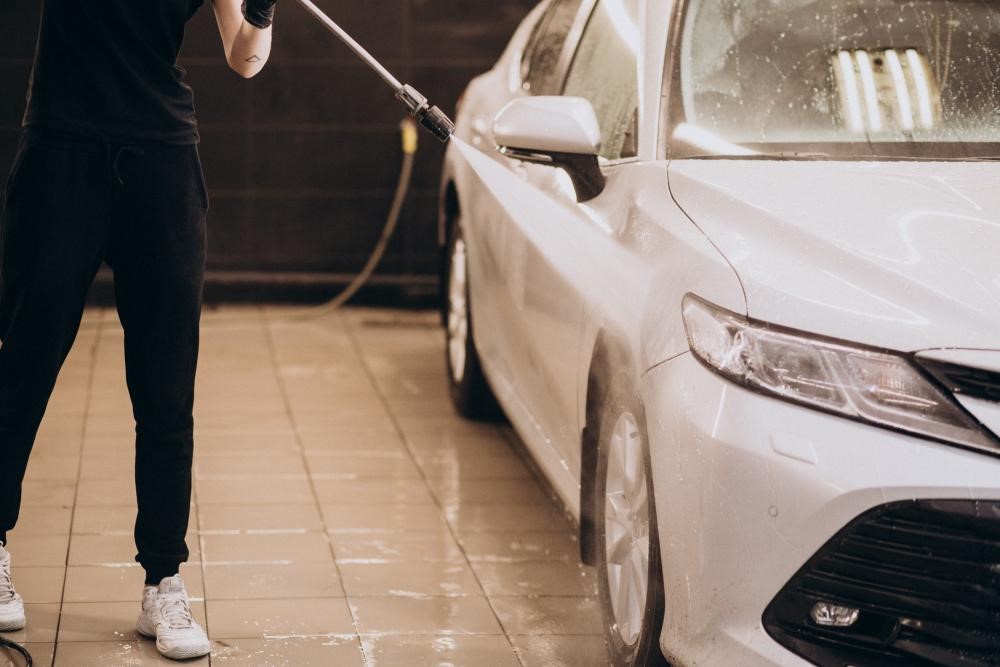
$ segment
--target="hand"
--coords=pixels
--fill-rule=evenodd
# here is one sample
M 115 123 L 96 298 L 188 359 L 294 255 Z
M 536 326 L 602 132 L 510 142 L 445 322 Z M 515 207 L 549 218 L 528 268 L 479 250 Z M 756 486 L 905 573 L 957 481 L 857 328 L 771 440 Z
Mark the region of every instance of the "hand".
M 247 22 L 257 28 L 262 30 L 271 26 L 273 21 L 275 6 L 278 0 L 243 0 L 242 7 L 243 15 Z

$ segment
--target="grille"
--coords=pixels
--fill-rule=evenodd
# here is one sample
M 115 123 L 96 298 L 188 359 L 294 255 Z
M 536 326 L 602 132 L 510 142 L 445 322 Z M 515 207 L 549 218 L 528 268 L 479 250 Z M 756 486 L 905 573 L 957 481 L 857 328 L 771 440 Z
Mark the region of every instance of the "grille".
M 820 666 L 905 666 L 940 665 L 970 667 L 1000 664 L 1000 501 L 923 500 L 889 504 L 863 514 L 836 535 L 795 575 L 764 612 L 764 625 L 770 635 L 787 648 Z M 846 628 L 821 627 L 812 621 L 809 610 L 819 601 L 860 609 L 856 623 Z

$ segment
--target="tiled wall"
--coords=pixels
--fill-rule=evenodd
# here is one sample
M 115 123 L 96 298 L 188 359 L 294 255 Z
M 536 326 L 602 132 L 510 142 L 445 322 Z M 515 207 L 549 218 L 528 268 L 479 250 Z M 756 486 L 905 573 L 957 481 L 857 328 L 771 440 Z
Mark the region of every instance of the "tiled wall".
M 227 69 L 210 5 L 202 8 L 190 25 L 182 57 L 195 91 L 202 132 L 202 155 L 212 197 L 210 220 L 210 269 L 222 271 L 351 273 L 364 262 L 380 231 L 397 179 L 400 156 L 397 126 L 403 111 L 388 88 L 292 0 L 279 3 L 272 62 L 258 78 L 245 82 Z M 316 0 L 319 4 L 402 79 L 411 82 L 449 113 L 468 79 L 492 66 L 518 23 L 537 0 Z M 413 189 L 395 239 L 379 273 L 383 276 L 434 275 L 438 264 L 435 233 L 437 185 L 443 148 L 424 134 Z M 14 148 L 36 31 L 39 0 L 9 0 L 0 23 L 0 171 L 6 172 Z

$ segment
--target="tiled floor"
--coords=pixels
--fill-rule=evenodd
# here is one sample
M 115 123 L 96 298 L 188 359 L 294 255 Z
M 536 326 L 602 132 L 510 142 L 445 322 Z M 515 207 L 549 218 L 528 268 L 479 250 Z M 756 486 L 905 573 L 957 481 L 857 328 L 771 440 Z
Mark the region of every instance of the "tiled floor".
M 434 314 L 355 309 L 312 319 L 295 318 L 287 308 L 241 308 L 206 314 L 198 385 L 196 484 L 189 543 L 193 557 L 182 571 L 215 647 L 212 656 L 197 665 L 357 665 L 584 666 L 605 664 L 593 572 L 579 565 L 571 524 L 511 446 L 517 439 L 507 427 L 469 423 L 455 417 L 447 397 L 441 336 Z M 21 521 L 10 537 L 16 584 L 28 603 L 28 629 L 8 636 L 29 645 L 38 665 L 99 666 L 162 664 L 152 644 L 133 632 L 143 574 L 134 563 L 131 413 L 123 378 L 122 334 L 112 311 L 90 311 L 49 407 L 29 469 Z

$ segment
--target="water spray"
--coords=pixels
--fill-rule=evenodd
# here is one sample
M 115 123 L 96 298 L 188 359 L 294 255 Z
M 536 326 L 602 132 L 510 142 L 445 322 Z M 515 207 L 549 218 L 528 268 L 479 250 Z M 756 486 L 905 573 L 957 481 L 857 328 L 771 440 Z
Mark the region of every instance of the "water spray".
M 456 129 L 451 119 L 438 107 L 430 104 L 427 98 L 411 85 L 402 83 L 360 44 L 310 0 L 297 0 L 306 10 L 349 48 L 378 75 L 395 92 L 396 98 L 402 102 L 414 119 L 442 142 L 447 142 Z

